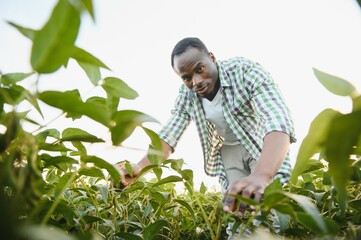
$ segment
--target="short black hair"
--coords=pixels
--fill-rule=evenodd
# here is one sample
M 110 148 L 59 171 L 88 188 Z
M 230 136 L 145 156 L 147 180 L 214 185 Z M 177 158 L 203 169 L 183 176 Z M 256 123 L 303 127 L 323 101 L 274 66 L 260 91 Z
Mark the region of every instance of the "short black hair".
M 207 48 L 203 42 L 198 38 L 194 37 L 188 37 L 179 41 L 175 46 L 171 54 L 171 64 L 173 68 L 174 66 L 174 57 L 177 56 L 181 55 L 183 53 L 190 47 L 192 47 L 198 49 L 198 50 L 206 53 L 210 53 L 209 52 Z

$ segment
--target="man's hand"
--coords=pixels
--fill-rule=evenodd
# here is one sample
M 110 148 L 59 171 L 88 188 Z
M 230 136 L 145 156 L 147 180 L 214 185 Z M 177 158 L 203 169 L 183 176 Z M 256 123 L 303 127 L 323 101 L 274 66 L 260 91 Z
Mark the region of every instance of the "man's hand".
M 242 218 L 247 207 L 247 203 L 237 201 L 235 197 L 236 195 L 240 195 L 245 198 L 249 198 L 255 200 L 256 202 L 260 202 L 263 196 L 264 191 L 267 186 L 271 183 L 272 179 L 266 175 L 262 174 L 250 174 L 252 175 L 235 180 L 231 182 L 227 191 L 226 192 L 222 202 L 223 202 L 224 206 L 223 208 L 225 212 L 233 212 L 238 210 L 237 215 Z
M 125 162 L 120 163 L 115 165 L 120 169 L 120 171 L 121 181 L 120 179 L 121 188 L 124 188 L 136 181 L 138 175 L 139 175 L 141 169 L 140 168 L 138 165 L 139 164 L 131 164 L 132 170 L 132 176 L 129 174 L 125 166 Z

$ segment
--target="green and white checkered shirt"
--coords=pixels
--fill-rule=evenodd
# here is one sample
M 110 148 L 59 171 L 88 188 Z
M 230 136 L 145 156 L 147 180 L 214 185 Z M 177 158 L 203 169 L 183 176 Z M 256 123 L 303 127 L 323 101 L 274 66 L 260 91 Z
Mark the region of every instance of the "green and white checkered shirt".
M 257 63 L 241 57 L 237 57 L 223 61 L 217 61 L 220 83 L 220 88 L 223 100 L 222 105 L 224 116 L 231 129 L 240 142 L 254 159 L 258 160 L 263 146 L 263 138 L 269 133 L 273 131 L 278 131 L 286 133 L 290 136 L 292 142 L 296 141 L 294 133 L 293 122 L 288 108 L 285 103 L 278 87 L 269 74 Z M 183 84 L 180 88 L 179 94 L 175 102 L 171 117 L 159 133 L 160 138 L 166 142 L 174 149 L 191 120 L 194 121 L 199 135 L 204 157 L 204 168 L 207 175 L 212 176 L 218 176 L 223 190 L 228 188 L 228 183 L 220 154 L 223 138 L 217 135 L 214 124 L 206 120 L 204 111 L 202 107 L 202 101 L 198 95 Z M 282 183 L 289 181 L 291 170 L 289 154 L 288 153 L 285 159 L 275 178 L 280 178 Z

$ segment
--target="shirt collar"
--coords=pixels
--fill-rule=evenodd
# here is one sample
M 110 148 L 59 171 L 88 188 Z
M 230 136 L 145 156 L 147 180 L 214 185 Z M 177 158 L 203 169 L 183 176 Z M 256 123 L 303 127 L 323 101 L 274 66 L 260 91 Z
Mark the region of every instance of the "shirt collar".
M 220 81 L 220 86 L 223 87 L 230 87 L 231 85 L 230 80 L 224 69 L 223 65 L 221 61 L 217 61 L 216 63 L 217 63 L 218 74 Z

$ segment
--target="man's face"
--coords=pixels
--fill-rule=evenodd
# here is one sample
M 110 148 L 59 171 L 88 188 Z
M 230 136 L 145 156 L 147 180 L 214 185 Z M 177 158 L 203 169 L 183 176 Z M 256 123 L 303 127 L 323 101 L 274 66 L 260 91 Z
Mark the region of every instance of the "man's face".
M 174 56 L 174 69 L 176 73 L 180 76 L 186 86 L 190 89 L 194 91 L 200 96 L 209 100 L 212 100 L 216 94 L 219 88 L 219 82 L 218 71 L 215 58 L 212 53 L 206 53 L 199 50 L 195 48 L 188 48 L 187 51 L 178 56 Z

